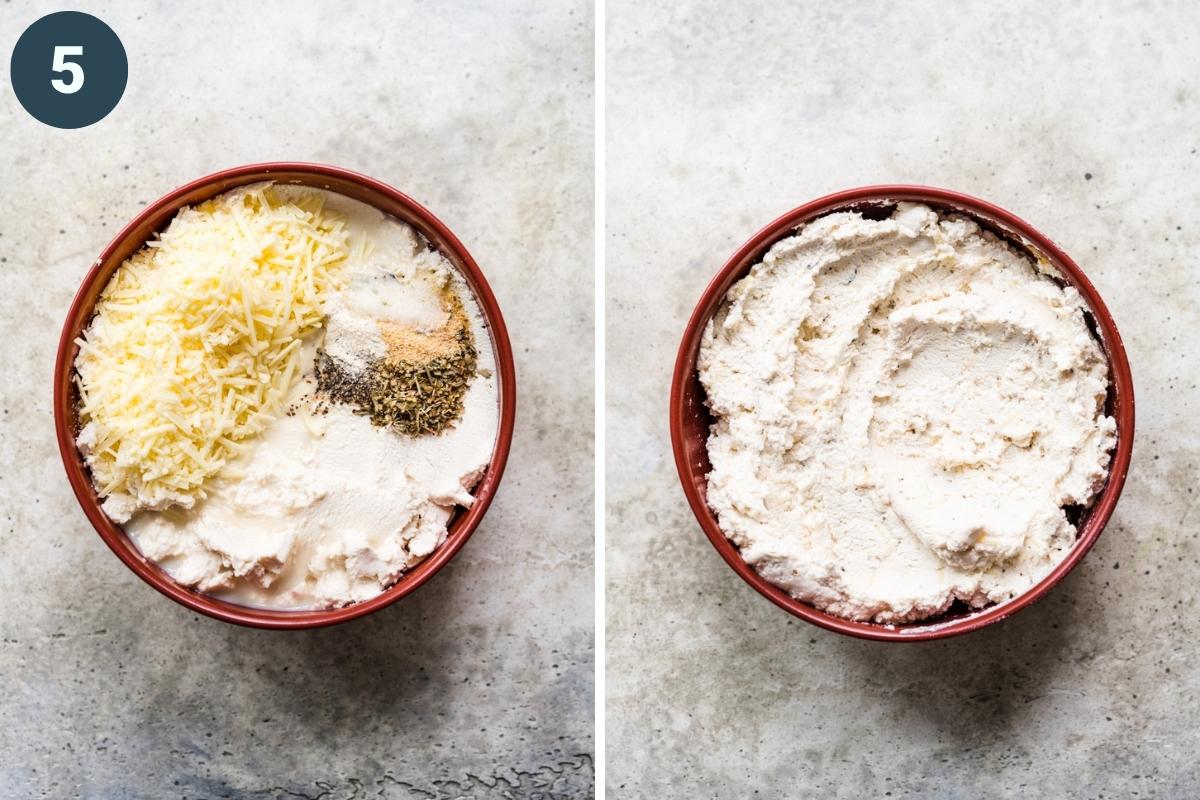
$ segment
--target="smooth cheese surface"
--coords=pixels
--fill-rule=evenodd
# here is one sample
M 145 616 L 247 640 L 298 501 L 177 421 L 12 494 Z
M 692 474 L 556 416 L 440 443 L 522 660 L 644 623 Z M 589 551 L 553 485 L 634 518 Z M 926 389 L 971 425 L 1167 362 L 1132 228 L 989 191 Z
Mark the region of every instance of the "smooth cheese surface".
M 1035 584 L 1063 559 L 1077 538 L 1065 508 L 1089 505 L 1107 476 L 1116 423 L 1103 410 L 1109 378 L 1106 359 L 1085 321 L 1085 305 L 1076 290 L 1053 279 L 1034 259 L 959 216 L 943 216 L 925 206 L 900 203 L 890 219 L 872 220 L 850 212 L 824 216 L 778 244 L 732 290 L 705 332 L 697 367 L 716 421 L 709 439 L 709 503 L 746 561 L 789 594 L 833 613 L 855 619 L 897 623 L 937 615 L 957 599 L 975 607 L 1009 599 Z
M 166 230 L 131 257 L 117 270 L 100 296 L 94 317 L 78 341 L 80 352 L 75 363 L 81 399 L 79 442 L 108 515 L 123 522 L 138 508 L 190 507 L 205 496 L 206 483 L 243 450 L 245 440 L 263 431 L 298 378 L 301 339 L 322 325 L 324 299 L 339 286 L 337 272 L 350 254 L 350 242 L 342 216 L 325 210 L 324 194 L 259 184 L 238 189 L 179 212 Z

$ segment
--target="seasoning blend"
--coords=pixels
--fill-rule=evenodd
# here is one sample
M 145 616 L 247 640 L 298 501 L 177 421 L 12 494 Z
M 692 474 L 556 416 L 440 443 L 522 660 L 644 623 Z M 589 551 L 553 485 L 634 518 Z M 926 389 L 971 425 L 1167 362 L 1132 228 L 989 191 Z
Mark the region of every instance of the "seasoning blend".
M 318 354 L 316 369 L 319 390 L 332 400 L 353 405 L 358 413 L 369 416 L 373 424 L 407 435 L 439 434 L 459 420 L 463 412 L 463 398 L 476 370 L 477 354 L 469 325 L 460 296 L 448 285 L 441 290 L 441 302 L 447 316 L 442 324 L 431 330 L 423 330 L 410 324 L 393 320 L 379 320 L 378 324 L 386 346 L 385 355 L 368 360 L 363 369 L 355 371 L 324 350 Z

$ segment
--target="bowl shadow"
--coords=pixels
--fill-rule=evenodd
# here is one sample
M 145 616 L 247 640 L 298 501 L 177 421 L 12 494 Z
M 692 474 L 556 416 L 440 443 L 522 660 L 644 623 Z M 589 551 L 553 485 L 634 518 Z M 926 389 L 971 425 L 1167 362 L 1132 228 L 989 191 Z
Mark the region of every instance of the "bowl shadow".
M 1038 710 L 1039 702 L 1059 693 L 1068 692 L 1054 676 L 1069 665 L 1072 643 L 1094 629 L 1085 620 L 1087 598 L 1096 596 L 1098 578 L 1091 570 L 1077 570 L 1062 581 L 1056 590 L 1026 608 L 1023 613 L 977 631 L 973 636 L 914 642 L 903 647 L 886 647 L 860 641 L 847 652 L 853 670 L 862 675 L 861 688 L 901 719 L 918 719 L 942 744 L 978 742 L 983 737 L 1001 735 Z
M 263 713 L 278 724 L 285 720 L 306 730 L 321 729 L 321 738 L 355 737 L 367 725 L 422 715 L 436 706 L 449 690 L 453 664 L 462 662 L 467 647 L 461 626 L 446 623 L 455 619 L 454 610 L 468 600 L 465 571 L 450 563 L 421 590 L 377 612 L 339 625 L 284 633 L 220 624 L 213 625 L 213 633 L 222 637 L 229 650 L 254 650 L 272 688 Z

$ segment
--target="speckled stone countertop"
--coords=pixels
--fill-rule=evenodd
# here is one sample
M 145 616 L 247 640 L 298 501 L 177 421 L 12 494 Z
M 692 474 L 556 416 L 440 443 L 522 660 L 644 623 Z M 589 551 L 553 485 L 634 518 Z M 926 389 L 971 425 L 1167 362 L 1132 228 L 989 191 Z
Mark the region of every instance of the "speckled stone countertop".
M 4 524 L 0 530 L 0 795 L 25 798 L 350 798 L 590 796 L 593 770 L 593 478 L 592 453 L 593 11 L 586 2 L 415 5 L 377 2 L 166 5 L 72 3 L 104 19 L 122 38 L 130 59 L 130 86 L 115 112 L 91 128 L 62 132 L 33 121 L 5 88 L 0 104 L 0 337 L 4 344 L 0 447 Z M 78 282 L 104 245 L 143 205 L 187 180 L 236 164 L 281 159 L 322 161 L 358 170 L 396 186 L 433 210 L 463 240 L 487 275 L 504 312 L 516 354 L 519 396 L 516 434 L 503 484 L 484 522 L 454 561 L 416 594 L 369 618 L 332 629 L 290 634 L 241 629 L 195 615 L 163 598 L 118 562 L 90 527 L 67 486 L 52 432 L 51 373 L 59 330 Z M 0 30 L 5 72 L 13 43 L 28 24 L 63 4 L 4 3 Z
M 1197 760 L 1200 621 L 1196 614 L 1199 550 L 1197 399 L 1200 257 L 1200 85 L 1194 55 L 1200 13 L 1193 4 L 809 4 L 688 2 L 668 5 L 609 0 L 607 83 L 608 230 L 607 235 L 607 781 L 611 797 L 974 798 L 978 797 L 1187 798 L 1200 796 Z M 666 408 L 670 373 L 684 323 L 706 283 L 737 246 L 774 217 L 812 198 L 850 186 L 891 182 L 936 184 L 990 199 L 1031 222 L 1072 254 L 1099 289 L 1119 325 L 1133 366 L 1138 418 L 1133 466 L 1117 512 L 1093 551 L 1045 600 L 987 631 L 928 645 L 889 645 L 848 639 L 790 618 L 739 580 L 710 547 L 685 503 L 670 453 Z

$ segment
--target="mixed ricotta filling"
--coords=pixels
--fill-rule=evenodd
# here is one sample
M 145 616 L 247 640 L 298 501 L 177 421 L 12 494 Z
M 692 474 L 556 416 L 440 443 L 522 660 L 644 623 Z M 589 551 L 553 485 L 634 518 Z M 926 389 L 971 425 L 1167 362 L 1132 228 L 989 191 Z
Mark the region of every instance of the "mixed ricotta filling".
M 185 586 L 242 604 L 282 609 L 333 608 L 375 597 L 444 543 L 454 510 L 473 504 L 472 491 L 491 458 L 498 429 L 498 396 L 491 338 L 471 290 L 457 270 L 410 227 L 361 202 L 318 189 L 262 184 L 237 190 L 180 213 L 160 238 L 121 267 L 106 289 L 76 361 L 82 397 L 78 446 L 88 462 L 106 513 L 123 527 L 141 552 Z
M 705 331 L 697 366 L 714 420 L 709 439 L 708 502 L 744 559 L 769 581 L 822 610 L 854 620 L 893 623 L 934 618 L 958 600 L 974 608 L 1004 602 L 1032 587 L 1065 557 L 1077 538 L 1069 510 L 1089 505 L 1107 478 L 1116 422 L 1104 412 L 1109 377 L 1107 361 L 1087 322 L 1085 302 L 1046 262 L 982 229 L 972 219 L 901 202 L 888 219 L 869 219 L 856 212 L 835 213 L 811 222 L 774 246 L 731 290 Z

